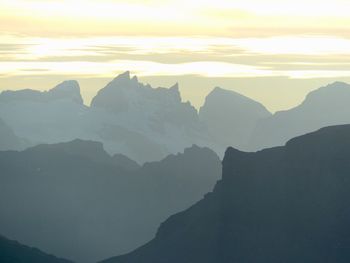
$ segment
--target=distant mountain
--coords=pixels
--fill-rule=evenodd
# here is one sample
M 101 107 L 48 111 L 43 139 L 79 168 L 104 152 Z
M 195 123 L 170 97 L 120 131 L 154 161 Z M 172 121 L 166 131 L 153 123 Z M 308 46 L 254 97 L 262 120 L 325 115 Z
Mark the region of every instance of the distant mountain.
M 188 102 L 182 102 L 178 85 L 167 88 L 156 88 L 140 83 L 136 76 L 131 77 L 129 72 L 125 72 L 114 79 L 98 92 L 92 100 L 91 106 L 84 105 L 80 92 L 79 84 L 75 81 L 65 81 L 49 91 L 42 92 L 31 90 L 5 91 L 0 94 L 0 116 L 20 139 L 26 141 L 26 145 L 49 144 L 78 139 L 102 142 L 107 152 L 112 155 L 121 154 L 130 158 L 140 164 L 163 159 L 168 155 L 180 152 L 194 144 L 215 150 L 221 158 L 226 148 L 230 146 L 243 150 L 253 151 L 268 147 L 282 145 L 289 139 L 318 129 L 325 126 L 350 123 L 350 85 L 338 82 L 310 93 L 302 104 L 290 110 L 279 112 L 272 115 L 263 105 L 233 91 L 216 88 L 209 94 L 199 112 Z M 9 145 L 10 149 L 18 149 Z
M 227 150 L 223 164 L 223 179 L 218 182 L 213 192 L 208 194 L 199 202 L 188 209 L 171 217 L 161 225 L 155 238 L 150 242 L 131 253 L 103 261 L 103 263 L 179 263 L 224 263 L 241 262 L 250 263 L 273 262 L 283 262 L 287 263 L 304 262 L 326 263 L 330 262 L 345 263 L 350 261 L 350 230 L 349 226 L 350 214 L 349 202 L 350 196 L 350 125 L 326 128 L 291 140 L 285 146 L 268 149 L 254 153 L 242 152 L 232 148 Z
M 160 88 L 154 89 L 149 85 L 145 85 L 139 82 L 136 76 L 130 79 L 130 72 L 125 72 L 117 77 L 104 88 L 99 91 L 92 101 L 91 106 L 106 109 L 116 114 L 125 114 L 136 119 L 129 120 L 131 122 L 142 121 L 142 118 L 146 118 L 152 125 L 151 129 L 164 134 L 167 124 L 177 125 L 182 128 L 187 129 L 189 133 L 192 128 L 201 128 L 198 125 L 198 118 L 196 109 L 189 103 L 182 103 L 180 93 L 177 84 L 169 88 Z
M 10 240 L 4 237 L 0 236 L 0 262 L 3 263 L 72 263 L 72 261 L 61 259 L 51 255 L 49 255 L 35 248 L 29 247 L 21 244 L 15 241 Z
M 152 239 L 159 224 L 171 214 L 181 211 L 202 198 L 205 193 L 211 190 L 221 173 L 221 161 L 211 149 L 194 146 L 187 149 L 183 153 L 169 156 L 158 162 L 147 163 L 142 166 L 122 155 L 111 156 L 104 151 L 101 143 L 79 140 L 70 142 L 51 145 L 39 145 L 21 152 L 9 151 L 0 153 L 0 232 L 7 236 L 14 238 L 32 246 L 39 247 L 50 253 L 79 262 L 93 262 L 117 253 L 125 253 Z
M 177 84 L 169 88 L 160 88 L 154 89 L 149 85 L 145 85 L 139 82 L 136 76 L 130 79 L 130 72 L 125 72 L 114 79 L 93 98 L 91 105 L 91 109 L 101 109 L 107 111 L 111 116 L 99 133 L 109 151 L 111 144 L 119 143 L 118 147 L 123 149 L 121 152 L 131 157 L 140 162 L 158 160 L 171 153 L 176 153 L 193 144 L 198 144 L 203 145 L 206 140 L 206 131 L 203 125 L 200 124 L 196 109 L 189 103 L 182 103 L 179 89 Z M 122 146 L 119 142 L 123 142 Z
M 8 125 L 13 129 L 17 136 L 26 139 L 33 145 L 41 143 L 53 143 L 72 140 L 78 138 L 85 139 L 92 136 L 88 129 L 91 125 L 86 119 L 87 107 L 83 105 L 79 86 L 76 81 L 66 81 L 47 91 L 42 92 L 33 90 L 3 91 L 0 95 L 0 108 L 1 116 Z
M 200 123 L 196 109 L 188 102 L 182 103 L 177 84 L 170 88 L 153 88 L 149 85 L 145 85 L 139 82 L 136 77 L 130 78 L 130 72 L 125 72 L 117 77 L 102 89 L 98 93 L 93 99 L 90 107 L 83 105 L 79 86 L 76 81 L 66 81 L 48 91 L 42 92 L 31 90 L 5 91 L 0 94 L 0 111 L 3 118 L 18 135 L 29 140 L 32 144 L 49 143 L 55 143 L 73 140 L 77 138 L 102 142 L 106 150 L 111 154 L 123 154 L 140 163 L 162 159 L 172 153 L 180 152 L 194 144 L 205 146 L 210 146 L 207 131 L 204 126 Z
M 264 118 L 270 117 L 271 113 L 261 104 L 255 101 L 233 91 L 222 89 L 217 87 L 207 96 L 204 105 L 200 108 L 199 115 L 200 120 L 204 122 L 215 142 L 225 148 L 230 145 L 232 145 L 240 149 L 245 149 L 257 122 Z
M 0 96 L 0 103 L 8 103 L 18 101 L 46 102 L 58 100 L 71 100 L 79 104 L 83 104 L 83 100 L 80 93 L 80 88 L 78 82 L 73 80 L 65 81 L 56 86 L 50 90 L 42 92 L 35 90 L 28 89 L 15 91 L 3 91 Z
M 336 82 L 327 86 L 323 87 L 308 94 L 306 98 L 302 104 L 290 110 L 278 112 L 271 116 L 258 122 L 255 131 L 252 136 L 250 144 L 248 148 L 252 150 L 261 149 L 268 147 L 282 145 L 290 139 L 296 136 L 302 135 L 330 125 L 349 124 L 350 122 L 350 85 L 342 82 Z

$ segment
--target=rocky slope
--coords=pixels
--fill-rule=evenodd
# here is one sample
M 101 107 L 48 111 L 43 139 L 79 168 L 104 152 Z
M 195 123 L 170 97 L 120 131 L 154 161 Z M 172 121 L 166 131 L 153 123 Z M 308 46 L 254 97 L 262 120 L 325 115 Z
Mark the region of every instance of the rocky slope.
M 242 262 L 246 263 L 283 262 L 289 263 L 302 262 L 324 263 L 329 262 L 345 263 L 350 261 L 350 230 L 349 226 L 350 214 L 349 203 L 350 193 L 350 125 L 329 127 L 291 140 L 284 146 L 268 149 L 254 153 L 242 152 L 232 148 L 227 150 L 223 164 L 223 179 L 217 183 L 214 191 L 190 208 L 171 217 L 161 225 L 155 238 L 150 242 L 131 253 L 103 261 L 105 263 L 166 263 L 178 262 L 187 263 L 221 263 Z

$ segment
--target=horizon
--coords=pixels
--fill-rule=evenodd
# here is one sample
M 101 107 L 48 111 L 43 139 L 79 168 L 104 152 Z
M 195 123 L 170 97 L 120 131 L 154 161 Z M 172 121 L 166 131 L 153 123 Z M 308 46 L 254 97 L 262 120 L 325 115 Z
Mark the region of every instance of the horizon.
M 0 5 L 0 90 L 14 90 L 26 88 L 44 90 L 66 79 L 77 79 L 81 85 L 84 98 L 88 101 L 112 77 L 126 70 L 133 72 L 140 80 L 153 86 L 169 86 L 178 81 L 183 99 L 188 100 L 197 108 L 203 104 L 205 96 L 215 86 L 235 91 L 260 102 L 273 112 L 291 108 L 299 104 L 308 92 L 336 81 L 350 82 L 350 49 L 349 18 L 346 10 L 350 9 L 350 2 L 338 0 L 331 3 L 309 0 L 299 3 L 289 0 L 279 1 L 273 0 L 263 1 L 251 0 L 240 3 L 201 0 L 194 3 L 186 1 L 135 0 L 130 2 L 115 0 L 44 1 L 34 0 L 4 0 Z
M 204 97 L 202 104 L 195 104 L 190 100 L 186 100 L 183 95 L 181 85 L 179 82 L 174 82 L 173 84 L 166 86 L 163 85 L 155 86 L 147 82 L 143 82 L 136 74 L 128 70 L 116 75 L 110 79 L 102 86 L 96 89 L 94 93 L 90 93 L 87 97 L 84 93 L 84 87 L 82 87 L 80 82 L 76 79 L 66 79 L 57 83 L 50 87 L 44 89 L 40 89 L 37 91 L 46 92 L 52 89 L 58 85 L 64 82 L 69 81 L 77 81 L 80 89 L 80 95 L 82 96 L 83 102 L 85 106 L 91 107 L 91 103 L 93 98 L 97 95 L 99 91 L 106 87 L 106 85 L 112 81 L 120 75 L 128 73 L 130 78 L 137 77 L 139 83 L 145 84 L 145 85 L 149 84 L 152 89 L 162 88 L 164 89 L 168 89 L 177 84 L 178 84 L 179 91 L 182 102 L 188 102 L 196 109 L 197 113 L 203 105 L 204 107 L 205 99 L 214 89 L 219 88 L 228 91 L 236 92 L 236 93 L 261 104 L 263 106 L 270 112 L 274 114 L 280 111 L 284 111 L 292 109 L 301 105 L 306 98 L 312 91 L 316 91 L 329 85 L 332 85 L 338 82 L 349 84 L 349 83 L 341 81 L 335 81 L 311 90 L 305 94 L 305 96 L 298 102 L 294 105 L 288 108 L 283 108 L 279 110 L 273 111 L 266 105 L 260 101 L 245 95 L 241 92 L 223 87 L 217 86 L 213 86 Z M 0 94 L 5 91 L 7 91 L 10 89 L 0 90 Z M 30 88 L 25 88 L 23 89 L 17 89 L 20 90 L 26 90 L 24 89 L 37 90 Z

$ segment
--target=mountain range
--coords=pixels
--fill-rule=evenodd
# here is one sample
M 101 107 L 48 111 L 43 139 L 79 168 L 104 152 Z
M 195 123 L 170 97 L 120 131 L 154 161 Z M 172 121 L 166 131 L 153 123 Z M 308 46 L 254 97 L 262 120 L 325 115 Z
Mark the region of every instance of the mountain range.
M 204 194 L 211 190 L 221 175 L 221 160 L 211 149 L 193 146 L 176 155 L 170 155 L 161 161 L 146 163 L 141 166 L 127 157 L 119 154 L 111 156 L 103 148 L 102 143 L 82 140 L 76 140 L 65 143 L 40 145 L 21 151 L 0 151 L 0 212 L 0 233 L 8 237 L 41 249 L 58 256 L 78 262 L 93 262 L 117 253 L 125 253 L 139 246 L 153 238 L 160 223 L 172 214 L 181 211 L 202 198 Z
M 114 79 L 96 94 L 89 106 L 84 105 L 78 81 L 65 81 L 48 91 L 22 90 L 1 92 L 0 97 L 0 233 L 7 237 L 79 263 L 90 263 L 114 255 L 126 255 L 106 260 L 107 263 L 178 262 L 247 262 L 329 262 L 345 262 L 349 259 L 344 251 L 347 243 L 346 237 L 329 229 L 340 226 L 345 235 L 347 230 L 343 220 L 349 219 L 342 201 L 346 199 L 348 162 L 349 126 L 339 126 L 325 129 L 295 139 L 291 139 L 327 126 L 350 123 L 350 84 L 337 82 L 311 92 L 301 104 L 292 109 L 271 114 L 262 104 L 235 92 L 216 87 L 210 92 L 199 112 L 188 102 L 183 102 L 177 84 L 169 88 L 153 88 L 138 81 L 137 77 L 125 72 Z M 221 178 L 221 160 L 228 145 L 223 164 L 222 178 L 211 192 L 217 180 Z M 167 219 L 169 215 L 185 210 Z
M 170 154 L 180 152 L 194 144 L 211 148 L 222 158 L 227 146 L 232 146 L 239 149 L 252 151 L 275 146 L 282 145 L 290 139 L 326 126 L 350 123 L 350 107 L 348 103 L 350 96 L 350 84 L 337 82 L 311 92 L 300 105 L 292 109 L 271 114 L 263 105 L 238 93 L 217 87 L 209 93 L 203 105 L 198 112 L 189 102 L 182 102 L 178 85 L 167 88 L 156 88 L 140 83 L 136 76 L 131 77 L 129 72 L 125 72 L 114 79 L 98 92 L 89 106 L 83 104 L 79 84 L 75 81 L 66 81 L 47 91 L 42 92 L 33 90 L 5 91 L 0 94 L 0 116 L 9 128 L 1 128 L 5 125 L 0 123 L 1 142 L 8 145 L 0 145 L 0 149 L 22 149 L 26 146 L 44 143 L 56 143 L 77 139 L 90 140 L 102 142 L 107 152 L 113 155 L 117 153 L 127 156 L 138 163 L 160 160 Z M 16 138 L 20 138 L 21 144 L 16 143 Z
M 280 262 L 293 263 L 297 262 L 320 263 L 336 262 L 341 263 L 350 262 L 350 230 L 349 226 L 350 212 L 348 201 L 350 197 L 350 125 L 324 128 L 316 132 L 292 139 L 286 145 L 255 152 L 243 152 L 233 148 L 228 148 L 223 161 L 223 178 L 217 183 L 213 192 L 207 194 L 202 200 L 180 213 L 174 215 L 161 224 L 153 240 L 128 254 L 102 261 L 104 263 L 171 263 L 175 262 L 190 263 L 227 263 L 238 262 L 247 263 Z
M 103 142 L 105 149 L 111 154 L 119 153 L 127 156 L 139 163 L 150 161 L 160 160 L 170 154 L 181 152 L 185 148 L 195 144 L 204 146 L 209 140 L 204 125 L 200 124 L 196 109 L 189 103 L 182 103 L 177 84 L 170 88 L 160 88 L 154 89 L 150 86 L 139 83 L 136 77 L 131 78 L 129 72 L 125 72 L 114 79 L 94 97 L 90 106 L 85 106 L 81 97 L 79 84 L 75 81 L 66 81 L 48 91 L 43 92 L 31 90 L 5 91 L 0 94 L 0 116 L 14 131 L 17 136 L 25 138 L 33 145 L 44 143 L 56 143 L 78 139 L 90 140 Z

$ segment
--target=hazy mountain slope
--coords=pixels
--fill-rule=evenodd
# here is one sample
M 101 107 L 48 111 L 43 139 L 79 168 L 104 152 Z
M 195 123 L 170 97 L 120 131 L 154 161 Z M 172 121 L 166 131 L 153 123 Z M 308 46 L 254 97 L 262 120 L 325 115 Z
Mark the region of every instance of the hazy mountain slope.
M 268 147 L 282 145 L 291 138 L 311 132 L 326 126 L 344 124 L 350 123 L 350 85 L 341 82 L 337 82 L 324 87 L 323 87 L 308 94 L 306 98 L 302 104 L 290 110 L 278 112 L 272 116 L 259 122 L 251 139 L 249 148 L 252 150 Z
M 80 88 L 78 82 L 73 80 L 65 81 L 56 86 L 50 90 L 42 92 L 35 90 L 26 89 L 24 90 L 12 91 L 8 90 L 1 93 L 0 100 L 1 103 L 8 103 L 16 101 L 25 101 L 48 102 L 58 100 L 66 99 L 71 100 L 79 104 L 83 104 L 83 100 L 80 93 Z
M 3 263 L 73 263 L 67 260 L 61 259 L 51 255 L 46 254 L 38 249 L 26 246 L 19 243 L 15 241 L 10 240 L 4 237 L 0 236 L 0 262 Z
M 241 262 L 245 263 L 280 262 L 293 263 L 297 262 L 320 263 L 332 262 L 345 263 L 350 261 L 350 230 L 349 226 L 350 214 L 349 202 L 350 194 L 350 125 L 325 128 L 290 141 L 283 147 L 273 148 L 254 153 L 246 153 L 231 148 L 227 150 L 223 164 L 223 178 L 217 185 L 214 191 L 192 207 L 171 217 L 161 225 L 155 239 L 142 247 L 129 254 L 103 261 L 105 263 L 165 263 L 179 262 L 186 263 L 224 263 Z
M 88 129 L 89 125 L 88 121 L 85 121 L 84 116 L 87 112 L 87 107 L 83 105 L 79 86 L 76 81 L 66 81 L 47 91 L 42 92 L 33 90 L 3 91 L 0 95 L 0 108 L 1 116 L 4 120 L 14 131 L 20 137 L 29 140 L 32 144 L 45 143 L 54 143 L 64 141 L 72 140 L 77 138 L 86 139 L 91 137 Z
M 171 214 L 183 210 L 198 200 L 213 187 L 221 172 L 221 162 L 215 153 L 207 148 L 191 147 L 181 154 L 169 156 L 164 160 L 139 166 L 126 157 L 109 155 L 104 151 L 101 143 L 78 140 L 54 145 L 40 145 L 21 152 L 0 152 L 0 232 L 11 238 L 32 246 L 39 247 L 50 253 L 79 262 L 93 262 L 117 253 L 125 253 L 150 240 L 154 235 L 159 224 Z
M 208 140 L 206 131 L 203 125 L 200 124 L 196 110 L 189 102 L 183 104 L 177 84 L 170 88 L 159 88 L 155 89 L 150 86 L 140 83 L 136 77 L 130 78 L 130 72 L 125 72 L 117 77 L 105 87 L 99 91 L 97 95 L 93 98 L 91 105 L 91 110 L 95 110 L 105 111 L 104 115 L 111 114 L 105 123 L 99 133 L 109 151 L 115 143 L 119 143 L 120 152 L 125 154 L 140 162 L 158 160 L 171 153 L 176 153 L 193 144 L 208 145 L 204 142 Z
M 200 120 L 206 124 L 210 134 L 216 142 L 223 147 L 232 146 L 242 149 L 246 148 L 251 135 L 258 121 L 264 118 L 271 116 L 271 114 L 264 106 L 257 102 L 233 91 L 225 90 L 217 87 L 207 96 L 204 105 L 200 108 L 199 115 Z
M 129 72 L 125 72 L 114 79 L 105 87 L 101 89 L 92 101 L 91 108 L 83 105 L 79 86 L 76 81 L 66 81 L 48 91 L 42 92 L 31 90 L 5 91 L 0 94 L 0 111 L 3 118 L 19 137 L 28 139 L 32 144 L 49 143 L 55 143 L 73 140 L 77 138 L 87 140 L 101 141 L 107 151 L 111 154 L 123 154 L 140 163 L 162 159 L 169 154 L 180 152 L 185 148 L 195 144 L 203 146 L 211 146 L 211 141 L 204 126 L 200 123 L 196 109 L 189 103 L 182 103 L 177 84 L 170 88 L 159 88 L 155 89 L 150 86 L 139 83 L 136 77 L 130 78 Z
M 0 150 L 14 150 L 21 149 L 23 143 L 22 142 L 14 133 L 12 129 L 1 119 L 0 120 Z

